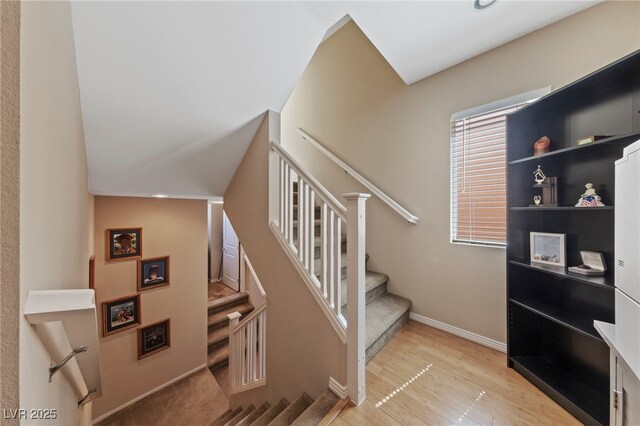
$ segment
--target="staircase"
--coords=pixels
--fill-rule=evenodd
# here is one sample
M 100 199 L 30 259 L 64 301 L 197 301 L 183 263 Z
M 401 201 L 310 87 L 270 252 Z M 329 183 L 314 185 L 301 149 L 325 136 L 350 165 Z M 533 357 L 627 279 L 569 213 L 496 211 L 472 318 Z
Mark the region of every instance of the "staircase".
M 207 364 L 212 373 L 224 368 L 228 365 L 229 350 L 229 320 L 227 315 L 233 312 L 238 311 L 243 317 L 254 311 L 254 306 L 248 301 L 249 295 L 245 292 L 240 292 L 228 296 L 216 299 L 210 299 L 208 302 L 208 334 L 207 338 L 208 350 L 208 357 Z
M 272 407 L 267 401 L 257 408 L 252 405 L 244 409 L 240 407 L 233 410 L 229 409 L 209 425 L 212 426 L 284 426 L 288 425 L 301 426 L 314 426 L 320 424 L 325 417 L 340 400 L 332 391 L 327 390 L 314 401 L 311 397 L 304 393 L 290 404 L 284 397 Z
M 382 273 L 371 271 L 367 269 L 365 285 L 366 339 L 366 362 L 368 363 L 385 345 L 402 326 L 408 321 L 412 301 L 387 292 L 388 275 Z M 346 318 L 347 291 L 346 280 L 347 275 L 346 246 L 346 236 L 344 234 L 341 241 L 341 263 L 342 267 L 341 274 L 341 299 L 343 303 L 341 311 Z M 294 245 L 298 244 L 298 183 L 293 182 L 293 227 Z M 315 238 L 314 243 L 314 253 L 315 271 L 320 271 L 320 238 Z M 315 236 L 319 236 L 321 231 L 320 220 L 315 220 L 314 226 L 315 230 Z M 314 217 L 321 217 L 320 205 L 316 205 L 314 209 Z M 368 264 L 369 255 L 365 259 Z

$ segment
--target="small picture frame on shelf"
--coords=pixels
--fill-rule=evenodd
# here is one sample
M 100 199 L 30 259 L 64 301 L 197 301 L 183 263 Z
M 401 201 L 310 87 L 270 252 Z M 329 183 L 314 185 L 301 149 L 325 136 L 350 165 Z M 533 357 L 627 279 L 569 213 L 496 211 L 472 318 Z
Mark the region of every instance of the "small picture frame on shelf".
M 565 246 L 566 238 L 566 234 L 530 232 L 530 261 L 533 263 L 538 263 L 562 267 L 566 267 L 566 250 Z
M 138 260 L 138 273 L 137 290 L 142 291 L 169 285 L 170 269 L 170 256 L 164 256 L 148 259 Z
M 138 360 L 154 354 L 170 347 L 170 318 L 144 327 L 138 329 Z

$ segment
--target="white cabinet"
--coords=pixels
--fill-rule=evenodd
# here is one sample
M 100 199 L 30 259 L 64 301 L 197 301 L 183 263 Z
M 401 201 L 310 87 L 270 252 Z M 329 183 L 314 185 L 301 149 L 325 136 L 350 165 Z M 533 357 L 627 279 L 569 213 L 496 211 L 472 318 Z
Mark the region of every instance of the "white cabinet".
M 640 381 L 631 370 L 622 358 L 612 353 L 612 365 L 614 362 L 615 374 L 611 374 L 612 390 L 613 388 L 612 398 L 611 423 L 617 426 L 635 426 L 640 425 Z

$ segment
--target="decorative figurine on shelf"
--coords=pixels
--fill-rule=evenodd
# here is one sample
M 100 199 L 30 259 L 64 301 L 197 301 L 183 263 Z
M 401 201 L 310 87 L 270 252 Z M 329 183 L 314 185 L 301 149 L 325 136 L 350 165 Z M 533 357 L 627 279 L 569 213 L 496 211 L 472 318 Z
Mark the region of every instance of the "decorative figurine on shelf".
M 535 206 L 539 206 L 541 205 L 542 197 L 538 195 L 537 195 L 533 197 L 533 200 L 535 204 Z
M 534 173 L 534 180 L 538 186 L 539 185 L 541 184 L 545 181 L 546 177 L 544 173 L 542 171 L 540 167 L 540 165 L 538 165 L 538 167 L 536 171 Z
M 550 144 L 550 140 L 547 136 L 543 136 L 538 140 L 534 143 L 534 156 L 537 156 L 545 154 L 549 152 Z
M 578 207 L 600 207 L 605 206 L 601 201 L 601 197 L 597 195 L 592 183 L 588 183 L 585 185 L 586 191 L 581 196 L 578 202 L 575 206 Z

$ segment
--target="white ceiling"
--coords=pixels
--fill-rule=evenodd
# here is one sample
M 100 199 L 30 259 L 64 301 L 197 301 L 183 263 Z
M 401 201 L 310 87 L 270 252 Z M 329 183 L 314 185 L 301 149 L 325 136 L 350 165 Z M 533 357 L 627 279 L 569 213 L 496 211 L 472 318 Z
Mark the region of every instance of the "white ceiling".
M 91 191 L 97 194 L 146 196 L 159 193 L 177 197 L 211 198 L 222 195 L 267 109 L 280 111 L 326 31 L 347 14 L 351 16 L 405 82 L 410 84 L 435 73 L 593 5 L 599 1 L 499 1 L 484 12 L 473 11 L 470 1 L 374 2 L 73 2 L 72 11 Z

